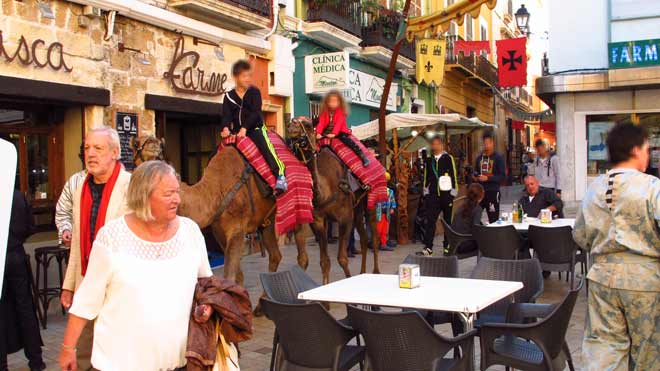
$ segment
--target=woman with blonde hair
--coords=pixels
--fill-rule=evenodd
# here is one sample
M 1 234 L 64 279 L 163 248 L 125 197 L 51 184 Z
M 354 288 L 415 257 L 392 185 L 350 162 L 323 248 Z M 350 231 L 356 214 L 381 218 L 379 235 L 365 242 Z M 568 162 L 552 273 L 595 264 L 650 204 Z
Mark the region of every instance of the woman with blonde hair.
M 103 371 L 184 370 L 186 365 L 185 355 L 189 320 L 197 278 L 213 276 L 208 261 L 204 239 L 197 225 L 192 220 L 176 215 L 180 201 L 179 186 L 174 169 L 163 161 L 146 161 L 133 172 L 127 194 L 127 203 L 131 213 L 107 223 L 99 232 L 94 242 L 87 272 L 79 289 L 75 294 L 62 344 L 59 364 L 64 371 L 76 370 L 76 345 L 82 329 L 88 321 L 94 321 L 94 341 L 92 353 L 93 368 Z M 206 320 L 212 314 L 209 306 L 200 308 Z
M 319 117 L 319 122 L 316 129 L 317 140 L 324 136 L 328 138 L 337 138 L 345 145 L 351 149 L 360 159 L 365 167 L 369 165 L 370 161 L 358 145 L 353 140 L 350 136 L 351 132 L 347 124 L 347 115 L 348 109 L 342 93 L 337 90 L 331 90 L 325 96 L 322 102 Z

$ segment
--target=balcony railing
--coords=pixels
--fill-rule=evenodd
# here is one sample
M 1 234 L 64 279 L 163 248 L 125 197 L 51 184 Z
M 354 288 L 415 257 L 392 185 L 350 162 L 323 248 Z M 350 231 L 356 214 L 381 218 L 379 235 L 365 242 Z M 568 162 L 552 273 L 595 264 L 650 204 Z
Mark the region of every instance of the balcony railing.
M 272 6 L 270 0 L 223 0 L 225 2 L 253 12 L 262 16 L 270 18 L 271 14 Z
M 363 18 L 365 24 L 362 29 L 363 46 L 383 46 L 393 51 L 400 22 L 404 20 L 400 13 L 382 8 L 374 12 L 365 12 Z M 414 44 L 410 43 L 405 39 L 400 50 L 400 54 L 408 59 L 415 60 L 415 53 Z
M 312 22 L 326 22 L 353 35 L 360 37 L 362 36 L 362 24 L 361 19 L 362 13 L 362 9 L 360 1 L 352 0 L 324 0 L 320 1 L 308 1 L 307 21 Z
M 471 54 L 466 56 L 462 52 L 455 56 L 454 51 L 454 42 L 458 40 L 462 40 L 460 36 L 452 35 L 447 36 L 446 57 L 446 64 L 458 65 L 486 82 L 492 86 L 497 86 L 497 68 L 484 56 Z

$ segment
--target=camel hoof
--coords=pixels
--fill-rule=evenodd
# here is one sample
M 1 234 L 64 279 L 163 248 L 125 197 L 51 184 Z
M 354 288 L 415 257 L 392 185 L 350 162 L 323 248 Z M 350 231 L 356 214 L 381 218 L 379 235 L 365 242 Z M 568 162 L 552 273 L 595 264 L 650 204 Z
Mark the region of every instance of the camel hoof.
M 264 314 L 261 308 L 261 306 L 262 305 L 258 304 L 253 311 L 253 316 L 256 317 L 260 317 L 264 316 Z

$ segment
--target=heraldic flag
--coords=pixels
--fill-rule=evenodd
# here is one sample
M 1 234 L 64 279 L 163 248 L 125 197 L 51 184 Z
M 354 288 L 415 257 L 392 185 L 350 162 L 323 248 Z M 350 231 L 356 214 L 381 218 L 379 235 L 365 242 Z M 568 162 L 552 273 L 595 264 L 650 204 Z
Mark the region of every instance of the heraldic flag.
M 525 86 L 527 83 L 527 67 L 526 44 L 526 38 L 516 38 L 514 39 L 505 39 L 496 41 L 498 65 L 499 87 L 508 87 Z
M 424 82 L 428 84 L 434 83 L 436 86 L 441 84 L 443 80 L 444 74 L 445 52 L 446 40 L 434 39 L 424 39 L 417 42 L 416 47 L 416 78 L 418 82 Z

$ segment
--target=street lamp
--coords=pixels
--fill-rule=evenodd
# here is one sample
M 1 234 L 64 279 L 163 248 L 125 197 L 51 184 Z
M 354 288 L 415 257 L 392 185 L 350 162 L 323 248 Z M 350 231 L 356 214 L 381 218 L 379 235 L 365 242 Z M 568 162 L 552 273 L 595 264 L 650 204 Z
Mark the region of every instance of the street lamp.
M 523 3 L 520 8 L 515 12 L 516 25 L 519 31 L 527 36 L 529 33 L 529 22 L 530 14 Z

